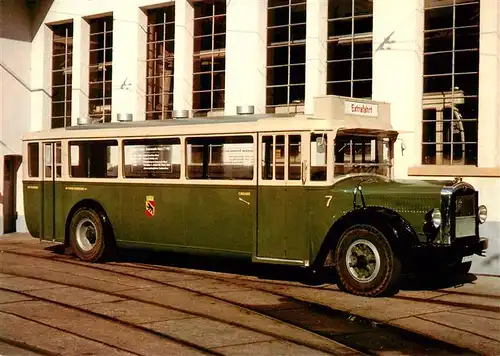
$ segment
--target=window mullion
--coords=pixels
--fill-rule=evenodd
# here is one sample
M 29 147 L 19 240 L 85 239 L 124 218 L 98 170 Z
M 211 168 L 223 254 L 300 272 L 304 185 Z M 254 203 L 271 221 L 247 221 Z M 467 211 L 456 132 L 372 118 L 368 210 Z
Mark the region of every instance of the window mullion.
M 456 24 L 456 0 L 453 0 L 453 7 L 452 40 L 452 60 L 451 93 L 452 97 L 451 101 L 450 130 L 450 165 L 453 165 L 454 149 L 454 127 L 455 119 L 454 121 L 455 99 L 455 51 L 456 47 L 455 43 L 456 37 L 455 38 Z M 465 154 L 465 152 L 462 153 Z
M 166 60 L 165 56 L 166 48 L 165 50 L 166 40 L 166 14 L 164 11 L 163 16 L 163 25 L 162 23 L 163 31 L 163 39 L 161 44 L 162 46 L 162 79 L 161 98 L 160 96 L 161 104 L 161 117 L 163 121 L 165 118 L 165 77 L 166 71 L 165 64 Z
M 210 101 L 210 110 L 213 111 L 214 109 L 214 104 L 213 106 L 214 98 L 214 71 L 215 49 L 215 5 L 213 2 L 212 7 L 212 20 L 211 18 L 212 27 L 211 32 L 212 30 L 211 37 L 211 69 L 211 83 L 210 92 L 211 96 Z
M 350 97 L 354 97 L 354 48 L 354 44 L 355 28 L 354 30 L 355 20 L 354 14 L 355 8 L 355 1 L 357 0 L 352 0 L 351 15 L 351 49 L 350 58 L 351 62 L 350 81 Z
M 102 106 L 103 124 L 106 120 L 105 119 L 105 97 L 106 95 L 105 90 L 106 82 L 105 78 L 106 66 L 106 49 L 107 45 L 106 41 L 107 27 L 107 22 L 108 21 L 104 20 L 104 25 L 103 46 L 103 75 L 102 88 L 103 92 L 102 97 Z

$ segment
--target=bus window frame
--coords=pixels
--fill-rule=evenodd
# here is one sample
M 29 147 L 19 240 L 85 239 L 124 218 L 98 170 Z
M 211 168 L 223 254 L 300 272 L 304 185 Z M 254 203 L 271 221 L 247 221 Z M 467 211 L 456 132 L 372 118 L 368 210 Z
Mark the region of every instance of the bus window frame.
M 217 133 L 209 134 L 204 134 L 184 135 L 183 137 L 181 150 L 183 167 L 181 175 L 181 180 L 177 180 L 188 184 L 205 185 L 221 185 L 256 186 L 258 177 L 257 176 L 258 167 L 257 167 L 259 151 L 258 150 L 258 136 L 256 132 L 249 131 L 242 133 L 227 133 L 221 134 Z M 187 174 L 188 167 L 187 160 L 187 140 L 194 138 L 208 138 L 237 137 L 241 136 L 251 136 L 253 140 L 253 176 L 251 180 L 233 179 L 235 180 L 225 179 L 205 179 L 189 178 Z
M 122 164 L 123 160 L 121 150 L 123 138 L 109 137 L 103 137 L 91 138 L 79 137 L 77 138 L 73 137 L 65 140 L 63 147 L 65 147 L 63 154 L 63 179 L 69 182 L 80 182 L 85 183 L 87 182 L 106 183 L 122 181 L 123 179 L 123 173 Z M 71 174 L 71 169 L 70 142 L 79 142 L 102 141 L 113 141 L 113 140 L 117 142 L 118 161 L 117 176 L 115 177 L 94 178 L 90 177 L 73 177 Z
M 38 181 L 42 180 L 42 176 L 43 172 L 41 165 L 41 146 L 39 141 L 25 141 L 23 144 L 23 153 L 22 151 L 23 158 L 26 158 L 26 164 L 24 164 L 22 172 L 23 176 L 23 180 L 32 181 Z M 33 144 L 38 145 L 38 156 L 36 162 L 38 169 L 38 176 L 31 176 L 30 174 L 29 167 L 31 156 L 30 148 L 29 147 Z
M 347 130 L 343 132 L 338 131 L 332 143 L 332 147 L 331 149 L 333 157 L 332 168 L 333 168 L 334 180 L 342 179 L 347 176 L 358 174 L 374 174 L 383 176 L 390 179 L 394 178 L 394 146 L 396 139 L 392 134 L 388 133 L 384 134 L 378 133 L 351 132 L 351 130 Z M 380 140 L 388 139 L 388 143 L 389 163 L 337 163 L 334 156 L 336 139 L 340 137 L 362 137 L 370 139 Z M 388 167 L 388 175 L 382 175 L 378 173 L 362 172 L 352 172 L 345 174 L 335 174 L 335 167 L 338 166 L 363 166 L 367 167 L 372 166 L 383 166 Z
M 327 145 L 331 146 L 333 143 L 334 132 L 330 130 L 319 130 L 306 131 L 302 130 L 294 131 L 284 131 L 263 131 L 258 133 L 258 143 L 259 147 L 258 162 L 258 184 L 264 186 L 327 186 L 332 184 L 333 178 L 333 166 L 332 162 L 333 156 L 333 152 L 327 152 L 327 179 L 324 181 L 310 181 L 310 169 L 311 155 L 310 144 L 311 134 L 325 134 L 327 137 Z M 262 164 L 264 157 L 262 147 L 262 138 L 266 136 L 278 136 L 285 135 L 285 163 L 284 180 L 275 180 L 274 168 L 273 171 L 273 179 L 262 179 L 263 168 Z M 289 136 L 301 136 L 301 162 L 302 168 L 300 180 L 289 180 Z
M 185 140 L 185 136 L 177 135 L 164 135 L 160 136 L 143 136 L 121 137 L 119 140 L 119 160 L 118 179 L 128 182 L 155 184 L 160 184 L 169 183 L 178 184 L 186 181 L 185 174 L 185 150 L 184 146 Z M 162 139 L 178 139 L 180 147 L 180 155 L 181 159 L 180 164 L 180 174 L 179 178 L 144 178 L 126 177 L 125 172 L 125 141 L 144 140 L 160 140 Z
M 336 134 L 335 130 L 317 130 L 307 130 L 288 131 L 284 130 L 270 131 L 252 131 L 233 133 L 226 133 L 161 135 L 153 135 L 149 136 L 137 135 L 114 137 L 82 137 L 30 140 L 25 141 L 23 147 L 24 157 L 27 157 L 28 144 L 37 142 L 40 146 L 39 169 L 40 174 L 38 178 L 28 176 L 28 166 L 24 164 L 24 180 L 41 181 L 45 179 L 43 175 L 44 171 L 43 151 L 44 143 L 61 142 L 62 154 L 62 176 L 54 179 L 70 182 L 87 183 L 93 182 L 98 183 L 117 183 L 121 182 L 134 183 L 142 183 L 155 185 L 160 184 L 175 184 L 218 185 L 233 185 L 254 186 L 258 185 L 293 186 L 327 186 L 333 184 L 334 180 L 334 164 L 333 149 L 327 149 L 327 181 L 310 181 L 310 167 L 311 157 L 310 142 L 311 134 L 326 134 L 328 147 L 333 147 Z M 253 137 L 254 161 L 254 172 L 252 180 L 225 180 L 189 179 L 186 174 L 187 166 L 187 151 L 186 138 L 223 137 L 233 137 L 235 136 L 249 136 Z M 180 139 L 181 171 L 180 179 L 167 179 L 148 178 L 140 179 L 124 177 L 124 140 L 143 139 L 145 138 L 152 139 L 175 138 Z M 69 141 L 106 141 L 108 140 L 116 140 L 118 145 L 118 176 L 114 178 L 104 178 L 70 177 L 70 170 Z M 261 154 L 261 138 L 268 135 L 285 135 L 285 180 L 262 180 Z M 301 180 L 288 180 L 288 174 L 289 154 L 288 149 L 289 135 L 301 135 L 301 161 L 306 171 Z
M 308 151 L 309 163 L 307 175 L 307 185 L 312 186 L 328 186 L 333 184 L 334 178 L 334 153 L 332 148 L 336 137 L 336 131 L 332 130 L 311 130 L 313 131 L 307 132 L 309 145 L 308 146 Z M 312 154 L 310 144 L 312 135 L 321 135 L 326 137 L 326 171 L 327 175 L 326 180 L 319 181 L 315 181 L 311 180 L 310 171 L 311 164 L 312 160 L 311 155 Z
M 62 181 L 66 179 L 65 172 L 66 153 L 66 140 L 61 138 L 57 139 L 53 139 L 37 140 L 29 141 L 28 143 L 38 142 L 40 150 L 39 159 L 39 168 L 40 170 L 39 179 L 29 177 L 27 178 L 31 180 L 50 181 Z M 52 177 L 46 177 L 45 167 L 45 147 L 46 143 L 52 145 Z M 56 173 L 56 153 L 55 151 L 57 142 L 61 145 L 61 175 L 58 177 Z

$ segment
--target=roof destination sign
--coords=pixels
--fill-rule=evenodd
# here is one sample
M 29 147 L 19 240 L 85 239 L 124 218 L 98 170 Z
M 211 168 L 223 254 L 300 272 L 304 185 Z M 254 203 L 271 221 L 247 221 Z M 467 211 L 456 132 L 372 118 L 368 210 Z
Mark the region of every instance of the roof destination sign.
M 363 116 L 377 117 L 378 115 L 378 105 L 351 101 L 345 101 L 344 104 L 344 110 L 345 114 Z

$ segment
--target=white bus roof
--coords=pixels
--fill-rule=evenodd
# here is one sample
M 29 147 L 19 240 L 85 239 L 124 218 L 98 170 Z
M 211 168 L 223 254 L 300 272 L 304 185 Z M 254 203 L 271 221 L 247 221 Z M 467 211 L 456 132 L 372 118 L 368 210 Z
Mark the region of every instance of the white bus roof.
M 80 139 L 86 138 L 149 137 L 160 136 L 220 134 L 237 134 L 257 132 L 302 131 L 318 132 L 344 130 L 358 130 L 362 132 L 385 132 L 389 131 L 395 134 L 390 123 L 390 117 L 389 104 L 367 100 L 330 96 L 314 98 L 314 115 L 292 114 L 267 114 L 223 116 L 204 118 L 176 119 L 103 123 L 84 125 L 26 133 L 22 140 Z

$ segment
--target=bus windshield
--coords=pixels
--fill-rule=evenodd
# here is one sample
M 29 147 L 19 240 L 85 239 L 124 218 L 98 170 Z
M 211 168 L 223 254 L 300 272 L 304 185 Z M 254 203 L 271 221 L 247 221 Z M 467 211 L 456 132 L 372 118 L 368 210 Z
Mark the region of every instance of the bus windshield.
M 392 141 L 388 136 L 360 135 L 341 135 L 336 136 L 334 147 L 335 167 L 335 176 L 340 176 L 355 173 L 372 173 L 386 176 L 390 176 L 391 172 Z

